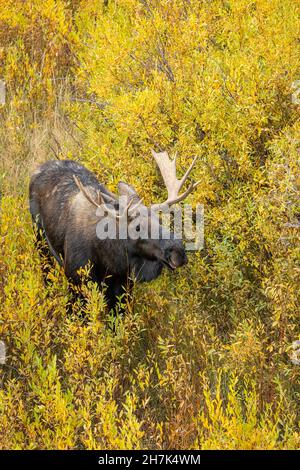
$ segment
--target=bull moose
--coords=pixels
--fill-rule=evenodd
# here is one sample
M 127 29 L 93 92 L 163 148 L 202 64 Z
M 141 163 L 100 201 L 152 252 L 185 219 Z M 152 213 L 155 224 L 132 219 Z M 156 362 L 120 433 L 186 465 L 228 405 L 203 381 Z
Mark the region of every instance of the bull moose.
M 96 175 L 77 162 L 70 160 L 51 160 L 41 165 L 32 173 L 29 190 L 31 215 L 35 227 L 36 239 L 39 250 L 46 262 L 43 269 L 45 275 L 53 257 L 62 265 L 71 286 L 79 288 L 82 280 L 78 270 L 90 264 L 89 278 L 101 287 L 105 286 L 104 292 L 108 308 L 115 310 L 119 297 L 132 288 L 133 278 L 137 281 L 151 281 L 159 276 L 164 266 L 172 270 L 187 264 L 187 258 L 182 241 L 175 236 L 174 232 L 163 227 L 156 212 L 170 207 L 186 198 L 199 182 L 193 183 L 181 194 L 180 193 L 196 162 L 195 158 L 183 177 L 179 181 L 176 176 L 176 158 L 170 159 L 167 152 L 152 152 L 167 189 L 168 195 L 166 202 L 146 207 L 132 186 L 124 182 L 118 182 L 119 198 L 96 179 Z M 98 237 L 97 226 L 104 218 L 115 223 L 117 227 L 125 221 L 131 224 L 131 234 L 121 238 L 117 232 L 115 237 Z M 125 206 L 120 203 L 120 197 L 125 197 L 128 202 Z M 132 233 L 132 225 L 134 229 L 134 237 Z

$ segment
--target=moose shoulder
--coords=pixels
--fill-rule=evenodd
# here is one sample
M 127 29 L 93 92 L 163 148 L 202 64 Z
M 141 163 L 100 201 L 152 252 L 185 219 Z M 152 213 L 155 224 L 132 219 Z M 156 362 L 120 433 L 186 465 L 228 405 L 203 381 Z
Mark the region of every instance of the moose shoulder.
M 41 165 L 33 172 L 30 182 L 30 210 L 33 222 L 36 228 L 37 245 L 44 260 L 43 267 L 45 275 L 51 260 L 51 255 L 62 265 L 71 285 L 76 286 L 81 282 L 79 270 L 89 264 L 90 268 L 90 278 L 101 286 L 105 283 L 105 294 L 109 309 L 115 309 L 118 298 L 131 283 L 132 277 L 139 281 L 150 281 L 159 276 L 164 266 L 173 270 L 185 264 L 187 259 L 182 241 L 178 239 L 161 225 L 156 212 L 183 200 L 199 183 L 191 184 L 185 192 L 179 194 L 195 163 L 193 162 L 181 180 L 176 179 L 176 158 L 172 161 L 166 152 L 152 152 L 167 188 L 168 198 L 164 203 L 146 207 L 132 186 L 123 182 L 118 183 L 118 197 L 106 189 L 88 169 L 73 160 L 49 161 Z M 116 226 L 112 236 L 99 236 L 99 226 L 105 229 L 110 223 Z M 119 229 L 123 224 L 131 229 L 121 236 Z

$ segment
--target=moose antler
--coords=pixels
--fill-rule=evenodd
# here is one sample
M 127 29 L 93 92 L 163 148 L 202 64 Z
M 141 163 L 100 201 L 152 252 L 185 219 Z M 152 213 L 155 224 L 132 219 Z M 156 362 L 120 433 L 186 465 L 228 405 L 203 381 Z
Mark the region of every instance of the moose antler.
M 76 184 L 79 189 L 84 195 L 88 201 L 96 207 L 102 209 L 104 208 L 107 212 L 110 215 L 116 219 L 120 219 L 126 216 L 129 209 L 133 202 L 131 199 L 129 203 L 126 207 L 122 214 L 118 214 L 117 211 L 114 211 L 108 208 L 104 200 L 104 194 L 99 191 L 98 190 L 97 194 L 101 202 L 100 204 L 95 201 L 88 190 L 83 185 L 79 179 L 76 175 L 73 175 L 73 178 Z
M 180 195 L 180 191 L 188 178 L 191 172 L 194 167 L 198 157 L 196 156 L 188 169 L 183 177 L 179 180 L 177 179 L 176 174 L 176 166 L 177 152 L 175 155 L 174 160 L 171 159 L 166 151 L 157 153 L 153 150 L 151 150 L 153 156 L 158 166 L 168 192 L 168 196 L 166 201 L 162 203 L 152 205 L 152 208 L 157 209 L 163 208 L 180 202 L 186 198 L 198 185 L 201 182 L 191 183 L 187 190 Z

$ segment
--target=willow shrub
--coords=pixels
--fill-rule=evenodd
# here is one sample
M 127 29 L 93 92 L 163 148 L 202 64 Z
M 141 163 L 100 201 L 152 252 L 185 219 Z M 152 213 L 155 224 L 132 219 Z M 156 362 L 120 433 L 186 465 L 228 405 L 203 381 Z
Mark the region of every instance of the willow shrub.
M 52 1 L 0 2 L 0 75 L 7 82 L 8 102 L 1 109 L 1 182 L 0 337 L 7 345 L 7 363 L 1 367 L 0 410 L 0 448 L 102 448 L 119 449 L 142 448 L 271 448 L 298 448 L 299 396 L 299 367 L 290 360 L 292 342 L 299 337 L 299 106 L 292 95 L 294 82 L 300 78 L 299 7 L 297 0 L 215 1 L 181 0 Z M 48 158 L 72 158 L 86 164 L 112 191 L 120 178 L 133 184 L 147 203 L 165 198 L 165 191 L 151 156 L 151 148 L 179 152 L 179 172 L 184 170 L 194 155 L 200 155 L 193 176 L 202 181 L 188 202 L 205 206 L 205 245 L 202 251 L 189 254 L 189 265 L 172 275 L 166 273 L 152 283 L 137 286 L 124 318 L 113 319 L 106 313 L 104 297 L 92 283 L 87 288 L 86 324 L 80 316 L 66 317 L 68 294 L 65 277 L 57 265 L 52 271 L 52 285 L 46 289 L 43 285 L 27 207 L 28 172 L 33 165 Z M 109 326 L 115 321 L 116 333 Z

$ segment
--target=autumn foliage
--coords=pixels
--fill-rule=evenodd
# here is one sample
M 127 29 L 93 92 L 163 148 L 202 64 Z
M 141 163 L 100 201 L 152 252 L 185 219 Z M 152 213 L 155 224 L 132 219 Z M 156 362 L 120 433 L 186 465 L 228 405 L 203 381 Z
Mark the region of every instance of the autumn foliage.
M 0 77 L 7 85 L 6 105 L 0 105 L 0 151 L 1 218 L 0 235 L 0 338 L 7 346 L 7 363 L 0 366 L 0 449 L 20 449 L 294 449 L 299 447 L 299 366 L 291 359 L 293 342 L 299 338 L 300 232 L 300 102 L 294 85 L 300 78 L 300 6 L 298 0 L 29 0 L 0 0 Z M 86 290 L 88 323 L 79 316 L 66 316 L 67 283 L 59 266 L 52 270 L 52 285 L 44 287 L 28 209 L 28 176 L 36 164 L 51 158 L 72 158 L 88 166 L 111 191 L 120 179 L 133 184 L 146 203 L 157 202 L 166 194 L 150 153 L 151 148 L 178 152 L 182 171 L 195 155 L 200 155 L 193 176 L 202 182 L 188 200 L 192 205 L 205 204 L 205 246 L 201 251 L 189 254 L 189 264 L 173 275 L 167 272 L 155 282 L 136 286 L 125 317 L 114 320 L 106 311 L 103 296 L 92 283 Z M 115 321 L 116 334 L 109 325 Z

